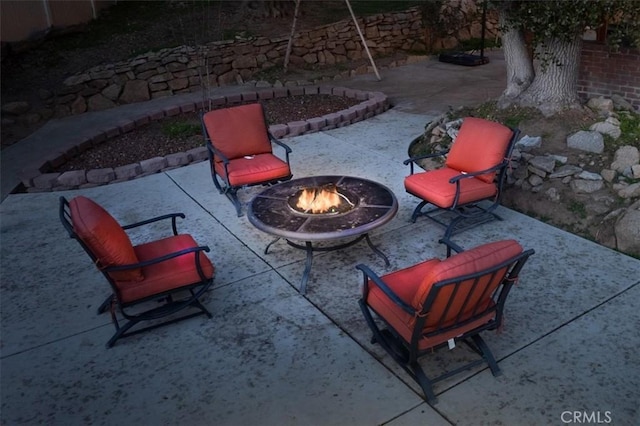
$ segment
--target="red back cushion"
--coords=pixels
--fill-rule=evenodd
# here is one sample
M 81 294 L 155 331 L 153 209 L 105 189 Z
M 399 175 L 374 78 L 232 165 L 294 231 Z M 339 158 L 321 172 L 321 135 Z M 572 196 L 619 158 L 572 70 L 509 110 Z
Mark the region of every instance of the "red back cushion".
M 497 165 L 506 157 L 509 143 L 513 135 L 512 130 L 501 124 L 474 117 L 466 117 L 463 123 L 447 157 L 445 164 L 449 167 L 466 173 L 481 171 Z M 488 184 L 492 182 L 495 176 L 495 172 L 477 176 Z
M 128 236 L 119 224 L 108 212 L 95 202 L 83 196 L 77 196 L 69 202 L 72 223 L 75 231 L 78 236 L 97 258 L 100 264 L 96 266 L 103 267 L 132 264 L 139 262 Z M 141 268 L 131 270 L 109 273 L 112 278 L 117 281 L 139 281 L 144 279 Z
M 203 116 L 205 127 L 214 147 L 230 160 L 247 156 L 268 153 L 272 153 L 272 147 L 268 135 L 262 107 L 259 103 L 246 105 L 210 111 Z
M 455 255 L 442 261 L 427 273 L 413 299 L 412 305 L 417 309 L 421 309 L 425 300 L 433 285 L 444 280 L 452 279 L 477 272 L 497 265 L 520 254 L 523 250 L 519 243 L 514 240 L 505 240 L 482 245 Z M 504 276 L 506 272 L 506 268 L 496 273 L 492 279 L 491 274 L 482 277 L 473 289 L 473 279 L 464 282 L 456 294 L 455 301 L 448 309 L 446 317 L 442 318 L 453 290 L 453 285 L 446 286 L 440 290 L 429 313 L 425 328 L 433 327 L 439 324 L 451 325 L 455 320 L 462 306 L 466 302 L 465 309 L 466 315 L 462 315 L 461 319 L 470 317 L 473 313 L 475 306 L 480 305 L 480 309 L 486 308 L 490 302 L 490 298 Z

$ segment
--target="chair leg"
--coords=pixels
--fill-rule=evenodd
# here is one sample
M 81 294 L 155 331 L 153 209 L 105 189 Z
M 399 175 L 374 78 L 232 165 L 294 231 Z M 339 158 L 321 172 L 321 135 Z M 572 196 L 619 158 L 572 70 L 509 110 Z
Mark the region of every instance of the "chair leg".
M 211 166 L 212 170 L 212 172 L 211 174 L 213 182 L 215 186 L 221 194 L 225 192 L 224 191 L 218 180 L 218 179 L 217 175 L 213 169 L 213 166 Z
M 437 398 L 433 391 L 432 381 L 428 378 L 418 363 L 414 362 L 408 366 L 412 371 L 416 381 L 420 386 L 425 396 L 428 403 L 432 405 L 438 402 Z
M 428 202 L 423 200 L 423 201 L 418 204 L 414 210 L 412 214 L 411 221 L 413 223 L 415 223 L 418 217 L 422 215 L 422 211 L 421 213 L 422 208 L 428 204 Z
M 231 201 L 235 208 L 237 213 L 237 216 L 241 218 L 242 214 L 241 204 L 237 196 L 237 192 L 235 189 L 231 189 L 229 188 L 225 193 L 227 197 Z
M 112 303 L 114 297 L 113 294 L 107 297 L 102 303 L 97 310 L 97 314 L 99 315 L 107 311 L 110 307 Z
M 471 337 L 478 350 L 489 366 L 494 377 L 501 376 L 502 373 L 490 349 L 486 343 L 479 334 L 477 334 Z

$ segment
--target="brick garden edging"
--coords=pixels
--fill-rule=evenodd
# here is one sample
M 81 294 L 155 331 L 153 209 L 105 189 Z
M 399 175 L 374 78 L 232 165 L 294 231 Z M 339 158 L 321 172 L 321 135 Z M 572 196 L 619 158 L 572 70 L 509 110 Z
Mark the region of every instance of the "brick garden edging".
M 21 171 L 20 179 L 28 192 L 45 192 L 87 188 L 125 181 L 142 177 L 203 161 L 208 159 L 206 147 L 202 146 L 185 152 L 170 154 L 163 157 L 155 157 L 131 164 L 115 168 L 69 171 L 60 173 L 50 171 L 65 163 L 67 159 L 79 154 L 112 138 L 131 131 L 148 123 L 184 113 L 204 110 L 203 100 L 167 107 L 140 117 L 122 122 L 117 126 L 106 130 L 99 130 L 97 134 L 88 138 L 64 152 L 57 152 L 43 159 L 40 166 Z M 262 88 L 231 95 L 211 97 L 207 103 L 214 107 L 238 105 L 243 102 L 265 100 L 289 96 L 322 94 L 347 97 L 362 100 L 359 104 L 344 110 L 300 121 L 271 125 L 268 130 L 277 138 L 292 137 L 342 127 L 370 118 L 387 110 L 390 106 L 386 95 L 380 92 L 368 92 L 339 87 L 323 86 L 290 86 L 282 87 Z

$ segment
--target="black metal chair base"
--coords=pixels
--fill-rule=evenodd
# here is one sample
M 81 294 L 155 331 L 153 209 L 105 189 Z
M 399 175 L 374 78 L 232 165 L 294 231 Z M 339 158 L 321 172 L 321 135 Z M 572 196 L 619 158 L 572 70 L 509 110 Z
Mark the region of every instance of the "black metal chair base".
M 415 223 L 418 217 L 426 217 L 436 223 L 445 228 L 444 239 L 449 239 L 454 235 L 483 224 L 488 223 L 494 220 L 504 220 L 500 216 L 493 211 L 499 205 L 495 203 L 487 208 L 482 207 L 477 204 L 472 204 L 463 206 L 456 209 L 446 209 L 436 208 L 431 210 L 421 211 L 429 203 L 423 200 L 414 210 L 411 217 L 412 223 Z M 447 222 L 438 217 L 439 214 L 445 215 L 452 214 L 456 216 Z
M 387 329 L 379 328 L 364 301 L 361 298 L 358 302 L 365 319 L 372 332 L 371 344 L 378 343 L 407 373 L 422 389 L 425 400 L 431 405 L 435 405 L 438 401 L 433 389 L 434 384 L 467 370 L 486 363 L 495 377 L 502 374 L 491 351 L 479 334 L 464 336 L 459 339 L 469 346 L 473 351 L 480 355 L 481 359 L 475 360 L 457 368 L 446 372 L 434 378 L 429 378 L 417 361 L 421 356 L 430 353 L 412 354 L 400 338 Z
M 128 321 L 124 325 L 120 326 L 115 314 L 115 304 L 111 309 L 112 321 L 116 329 L 115 333 L 109 340 L 105 346 L 110 349 L 118 339 L 134 335 L 157 328 L 201 315 L 205 315 L 211 320 L 212 314 L 199 300 L 195 299 L 182 306 L 186 301 L 171 301 L 160 307 L 147 311 L 135 316 L 123 314 Z M 178 311 L 195 307 L 197 311 L 129 332 L 130 329 L 139 323 L 152 320 L 166 316 L 171 311 Z M 110 300 L 114 297 L 110 296 L 107 300 Z M 101 307 L 106 304 L 106 300 Z

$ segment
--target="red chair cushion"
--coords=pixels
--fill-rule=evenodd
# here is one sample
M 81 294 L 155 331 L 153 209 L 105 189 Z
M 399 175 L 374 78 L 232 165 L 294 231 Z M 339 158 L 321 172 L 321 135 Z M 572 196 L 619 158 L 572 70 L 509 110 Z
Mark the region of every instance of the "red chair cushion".
M 524 249 L 514 240 L 505 240 L 482 245 L 455 255 L 443 261 L 435 267 L 428 271 L 419 288 L 415 293 L 412 304 L 417 309 L 421 309 L 429 292 L 436 283 L 474 273 L 497 265 L 521 253 Z M 485 309 L 490 302 L 491 295 L 506 273 L 506 269 L 496 273 L 492 280 L 490 275 L 482 278 L 477 285 L 467 302 L 468 306 L 474 307 L 479 305 L 481 309 Z M 453 286 L 445 286 L 439 293 L 429 313 L 429 318 L 426 323 L 427 328 L 436 326 L 441 320 L 444 313 L 453 288 Z M 455 303 L 449 308 L 449 312 L 457 312 L 465 301 L 466 297 L 461 297 L 461 291 L 467 290 L 463 293 L 468 294 L 474 281 L 468 279 L 458 291 Z M 442 323 L 446 325 L 456 320 L 449 314 Z M 469 309 L 467 317 L 472 314 L 473 309 Z
M 256 103 L 234 107 L 214 110 L 204 114 L 203 119 L 208 134 L 214 147 L 230 160 L 247 156 L 273 152 L 267 129 L 261 104 Z
M 452 207 L 456 193 L 456 184 L 449 183 L 450 179 L 460 174 L 460 172 L 445 166 L 440 169 L 418 173 L 406 177 L 404 182 L 405 188 L 408 192 L 441 208 L 448 208 Z M 468 203 L 490 198 L 496 195 L 497 191 L 496 185 L 492 182 L 488 183 L 485 181 L 475 178 L 465 178 L 460 181 L 460 196 L 458 200 L 458 205 L 463 205 Z
M 368 280 L 369 291 L 366 303 L 394 329 L 399 332 L 408 343 L 411 339 L 411 334 L 415 321 L 415 317 L 409 314 L 396 305 L 373 281 Z M 402 300 L 408 305 L 412 305 L 412 300 L 415 293 L 422 283 L 422 279 L 429 270 L 439 264 L 441 260 L 435 259 L 431 259 L 410 267 L 389 274 L 382 277 L 383 280 L 392 291 Z
M 225 175 L 224 163 L 216 163 L 215 166 L 216 173 L 228 181 L 231 186 L 240 186 L 266 182 L 287 177 L 291 174 L 289 165 L 274 155 L 269 153 L 256 155 L 248 158 L 241 157 L 232 161 L 227 165 L 229 176 Z
M 83 196 L 77 196 L 69 202 L 72 224 L 77 235 L 94 255 L 98 259 L 100 268 L 138 263 L 138 258 L 128 236 L 116 220 L 103 208 L 92 200 Z M 108 274 L 115 280 L 138 281 L 144 279 L 143 271 L 139 268 L 126 271 L 112 272 Z
M 474 117 L 465 118 L 457 136 L 448 154 L 445 165 L 450 168 L 469 173 L 484 170 L 498 165 L 506 156 L 509 143 L 513 135 L 512 130 L 501 124 Z M 490 183 L 494 180 L 495 172 L 477 176 L 483 181 Z
M 120 293 L 120 299 L 124 304 L 133 302 L 161 293 L 202 281 L 197 272 L 195 261 L 195 253 L 190 253 L 152 265 L 143 267 L 144 280 L 136 282 L 123 281 L 115 281 Z M 192 235 L 182 234 L 135 246 L 135 252 L 141 262 L 154 259 L 165 255 L 189 248 L 198 246 Z M 204 252 L 198 252 L 202 269 L 207 279 L 213 277 L 214 271 L 214 266 Z
M 483 245 L 441 261 L 435 259 L 429 260 L 408 268 L 383 276 L 383 281 L 406 303 L 420 311 L 425 300 L 433 285 L 438 282 L 476 272 L 494 266 L 515 256 L 522 252 L 522 248 L 515 240 L 508 240 Z M 370 288 L 367 304 L 395 330 L 406 342 L 410 342 L 417 317 L 404 311 L 386 296 L 373 282 L 369 281 Z M 419 343 L 419 350 L 431 348 L 485 324 L 494 318 L 495 312 L 490 312 L 461 327 L 429 337 L 423 335 Z M 441 319 L 451 292 L 450 287 L 441 291 L 429 313 L 422 332 L 427 333 L 434 331 Z M 480 302 L 481 308 L 489 307 L 493 302 L 490 298 L 494 289 L 500 283 L 503 273 L 498 273 L 492 281 L 486 276 L 477 287 L 468 303 L 472 306 L 479 300 L 483 289 L 488 285 L 489 289 L 486 293 L 485 302 Z M 465 301 L 466 295 L 460 293 L 461 297 L 449 308 L 452 313 Z M 441 325 L 446 326 L 453 325 L 457 318 L 445 318 Z M 463 285 L 468 290 L 472 282 L 470 281 Z M 466 318 L 471 317 L 473 309 L 470 309 Z M 465 319 L 463 314 L 460 319 Z

